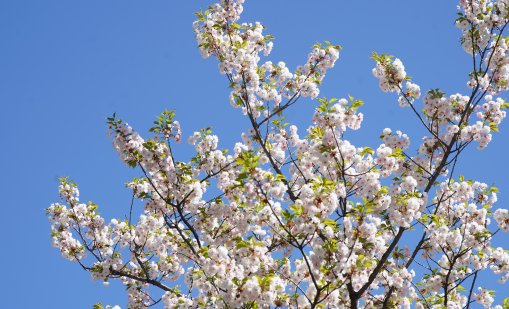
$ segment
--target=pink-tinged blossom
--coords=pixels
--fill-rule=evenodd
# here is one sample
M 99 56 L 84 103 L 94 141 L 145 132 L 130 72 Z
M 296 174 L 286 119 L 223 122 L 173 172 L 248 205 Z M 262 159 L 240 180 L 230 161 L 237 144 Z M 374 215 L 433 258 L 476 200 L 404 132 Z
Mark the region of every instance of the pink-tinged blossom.
M 496 221 L 500 229 L 505 232 L 509 231 L 509 211 L 506 209 L 497 209 L 494 214 L 494 218 Z

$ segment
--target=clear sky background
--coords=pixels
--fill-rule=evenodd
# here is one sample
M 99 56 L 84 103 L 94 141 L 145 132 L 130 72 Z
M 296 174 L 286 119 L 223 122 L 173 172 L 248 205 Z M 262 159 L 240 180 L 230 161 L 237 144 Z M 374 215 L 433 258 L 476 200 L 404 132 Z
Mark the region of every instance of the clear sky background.
M 209 126 L 220 136 L 221 147 L 231 148 L 247 125 L 247 119 L 229 105 L 227 79 L 218 73 L 216 60 L 202 60 L 196 45 L 192 28 L 193 12 L 206 8 L 212 1 L 56 0 L 0 0 L 0 163 L 1 167 L 0 186 L 2 214 L 0 218 L 0 260 L 1 270 L 0 291 L 2 308 L 89 308 L 98 301 L 126 306 L 126 294 L 121 286 L 113 284 L 107 288 L 96 282 L 76 264 L 63 259 L 57 249 L 51 247 L 50 226 L 43 210 L 58 199 L 57 177 L 68 175 L 80 185 L 81 199 L 97 202 L 105 218 L 122 217 L 128 211 L 130 194 L 123 184 L 138 173 L 127 168 L 118 158 L 106 133 L 105 118 L 115 112 L 145 136 L 155 116 L 165 109 L 175 108 L 186 138 L 196 130 Z M 402 59 L 408 73 L 423 89 L 440 88 L 447 93 L 469 93 L 466 83 L 471 66 L 470 58 L 459 45 L 459 30 L 455 28 L 456 2 L 439 0 L 418 1 L 398 0 L 371 1 L 295 0 L 247 0 L 243 21 L 261 21 L 276 38 L 274 50 L 270 58 L 274 62 L 283 60 L 293 69 L 304 62 L 314 42 L 328 40 L 343 45 L 340 60 L 324 81 L 321 94 L 328 97 L 345 97 L 350 94 L 365 101 L 362 111 L 365 115 L 364 128 L 348 136 L 356 145 L 376 148 L 380 142 L 378 137 L 383 128 L 402 129 L 412 137 L 414 147 L 418 144 L 423 133 L 410 110 L 399 108 L 396 95 L 382 93 L 371 73 L 373 62 L 369 57 L 372 51 L 388 52 Z M 508 171 L 509 130 L 508 119 L 487 149 L 479 152 L 473 146 L 464 154 L 458 169 L 464 176 L 496 185 L 500 188 L 498 207 L 509 207 Z M 287 114 L 292 122 L 308 124 L 317 101 L 303 100 Z M 509 287 L 498 285 L 494 276 L 485 276 L 482 283 L 500 291 L 499 300 L 509 295 Z M 191 147 L 183 142 L 176 150 L 184 161 L 189 157 Z M 497 243 L 509 247 L 508 235 L 504 234 Z

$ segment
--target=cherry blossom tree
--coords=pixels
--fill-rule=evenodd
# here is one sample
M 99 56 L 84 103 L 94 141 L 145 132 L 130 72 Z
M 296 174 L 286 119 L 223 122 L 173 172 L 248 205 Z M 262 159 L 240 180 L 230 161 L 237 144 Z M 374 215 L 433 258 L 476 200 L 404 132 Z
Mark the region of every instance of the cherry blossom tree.
M 194 29 L 200 52 L 204 58 L 215 58 L 231 89 L 229 99 L 232 106 L 239 109 L 251 126 L 230 153 L 218 146 L 219 139 L 209 128 L 193 133 L 187 140 L 195 149 L 195 156 L 182 162 L 171 151 L 183 136 L 173 111 L 162 112 L 151 129 L 152 137 L 144 139 L 125 122 L 115 117 L 108 118 L 108 126 L 121 159 L 130 167 L 139 169 L 141 176 L 127 183 L 135 200 L 141 200 L 144 206 L 141 216 L 133 215 L 132 204 L 124 219 L 113 219 L 108 223 L 99 215 L 96 203 L 81 203 L 77 185 L 68 178 L 61 178 L 59 190 L 62 201 L 47 208 L 53 242 L 65 258 L 77 263 L 95 279 L 107 282 L 118 279 L 127 289 L 129 308 L 142 308 L 161 302 L 167 308 L 257 308 L 280 307 L 304 308 L 467 308 L 480 305 L 486 308 L 509 308 L 509 299 L 499 294 L 495 306 L 495 292 L 482 287 L 477 279 L 481 272 L 492 271 L 503 285 L 509 277 L 509 251 L 491 246 L 493 237 L 509 230 L 509 211 L 494 207 L 498 188 L 459 175 L 455 168 L 462 153 L 473 146 L 480 149 L 488 146 L 509 106 L 499 95 L 509 89 L 509 38 L 502 35 L 509 22 L 509 0 L 460 0 L 456 25 L 461 31 L 461 45 L 472 60 L 472 70 L 467 79 L 469 93 L 447 95 L 438 88 L 424 92 L 410 79 L 401 60 L 388 54 L 373 53 L 374 73 L 382 91 L 396 93 L 401 107 L 407 109 L 427 133 L 413 148 L 406 133 L 386 128 L 381 134 L 381 143 L 378 147 L 355 146 L 346 139 L 349 130 L 359 130 L 364 116 L 359 110 L 363 102 L 352 97 L 340 99 L 320 97 L 320 83 L 339 58 L 340 46 L 328 42 L 314 45 L 305 63 L 292 72 L 283 62 L 261 61 L 271 53 L 273 42 L 261 23 L 240 22 L 244 0 L 222 0 L 197 15 Z M 309 126 L 301 131 L 284 118 L 285 111 L 305 96 L 314 100 L 316 108 Z

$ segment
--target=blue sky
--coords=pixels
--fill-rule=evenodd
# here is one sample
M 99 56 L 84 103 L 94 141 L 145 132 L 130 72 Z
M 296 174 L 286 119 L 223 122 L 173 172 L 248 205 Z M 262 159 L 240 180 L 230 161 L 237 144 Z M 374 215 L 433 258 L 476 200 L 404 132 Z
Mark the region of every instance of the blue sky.
M 105 288 L 74 264 L 63 260 L 58 251 L 50 246 L 50 226 L 43 211 L 50 203 L 58 201 L 57 178 L 66 174 L 80 185 L 82 200 L 92 200 L 100 205 L 102 213 L 108 218 L 121 217 L 127 212 L 131 195 L 123 184 L 138 173 L 127 168 L 118 158 L 106 133 L 105 118 L 115 112 L 145 135 L 155 116 L 166 108 L 176 110 L 186 136 L 203 127 L 211 126 L 220 139 L 222 147 L 231 148 L 248 124 L 239 111 L 229 107 L 227 81 L 218 73 L 216 60 L 201 60 L 192 32 L 193 12 L 208 6 L 211 1 L 55 0 L 0 0 L 0 131 L 2 135 L 0 188 L 4 212 L 0 219 L 2 246 L 0 260 L 3 276 L 0 282 L 1 308 L 89 308 L 97 301 L 125 306 L 126 297 L 122 287 L 115 285 Z M 391 53 L 402 59 L 408 73 L 423 89 L 440 88 L 447 93 L 468 93 L 466 83 L 471 61 L 459 44 L 459 30 L 454 27 L 456 2 L 440 0 L 416 1 L 395 0 L 375 1 L 356 1 L 248 0 L 245 7 L 244 21 L 262 21 L 276 38 L 271 61 L 284 60 L 291 69 L 304 62 L 314 42 L 328 40 L 343 46 L 340 60 L 326 78 L 321 94 L 330 97 L 345 97 L 350 94 L 365 101 L 362 111 L 366 116 L 363 128 L 349 136 L 357 146 L 377 147 L 379 134 L 384 127 L 403 130 L 412 137 L 415 147 L 423 133 L 409 109 L 399 109 L 395 95 L 382 93 L 371 73 L 373 62 L 369 58 L 372 51 Z M 505 123 L 488 148 L 480 152 L 473 147 L 466 152 L 458 170 L 468 178 L 474 178 L 500 187 L 498 207 L 508 207 L 509 197 L 507 154 L 509 150 L 509 126 Z M 303 100 L 288 113 L 290 120 L 304 125 L 309 122 L 316 101 Z M 190 154 L 190 147 L 183 142 L 177 151 L 183 160 Z M 494 277 L 486 276 L 483 282 L 502 291 Z M 509 240 L 497 242 L 509 248 Z

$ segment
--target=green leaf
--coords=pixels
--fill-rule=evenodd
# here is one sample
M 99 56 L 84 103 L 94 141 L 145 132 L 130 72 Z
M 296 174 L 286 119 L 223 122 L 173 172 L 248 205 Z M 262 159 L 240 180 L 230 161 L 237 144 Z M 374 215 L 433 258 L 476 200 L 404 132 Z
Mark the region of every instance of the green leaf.
M 361 153 L 359 153 L 363 156 L 368 154 L 372 155 L 374 154 L 374 150 L 372 148 L 368 147 L 364 147 Z
M 312 127 L 310 130 L 310 134 L 308 134 L 308 138 L 313 139 L 319 139 L 323 138 L 325 131 L 323 128 L 319 127 Z
M 509 309 L 509 297 L 506 297 L 503 301 L 502 307 L 504 308 L 502 309 Z
M 393 153 L 388 156 L 390 157 L 394 157 L 398 159 L 404 159 L 405 157 L 401 148 L 395 148 L 394 150 L 393 148 Z
M 351 110 L 356 110 L 364 104 L 364 102 L 362 100 L 356 99 L 352 96 L 350 95 L 348 96 L 350 101 L 351 102 L 349 106 Z
M 431 97 L 433 99 L 438 99 L 442 98 L 445 94 L 437 88 L 436 88 L 428 91 L 428 93 Z
M 491 130 L 491 131 L 495 132 L 499 132 L 499 130 L 498 126 L 496 122 L 491 122 L 490 121 L 489 126 Z
M 327 219 L 323 221 L 324 225 L 328 226 L 334 229 L 334 231 L 337 227 L 337 224 L 335 220 L 331 219 Z
M 295 216 L 300 216 L 302 213 L 304 209 L 304 208 L 305 207 L 301 206 L 295 204 L 293 204 L 289 207 L 290 209 L 291 210 L 292 210 Z

